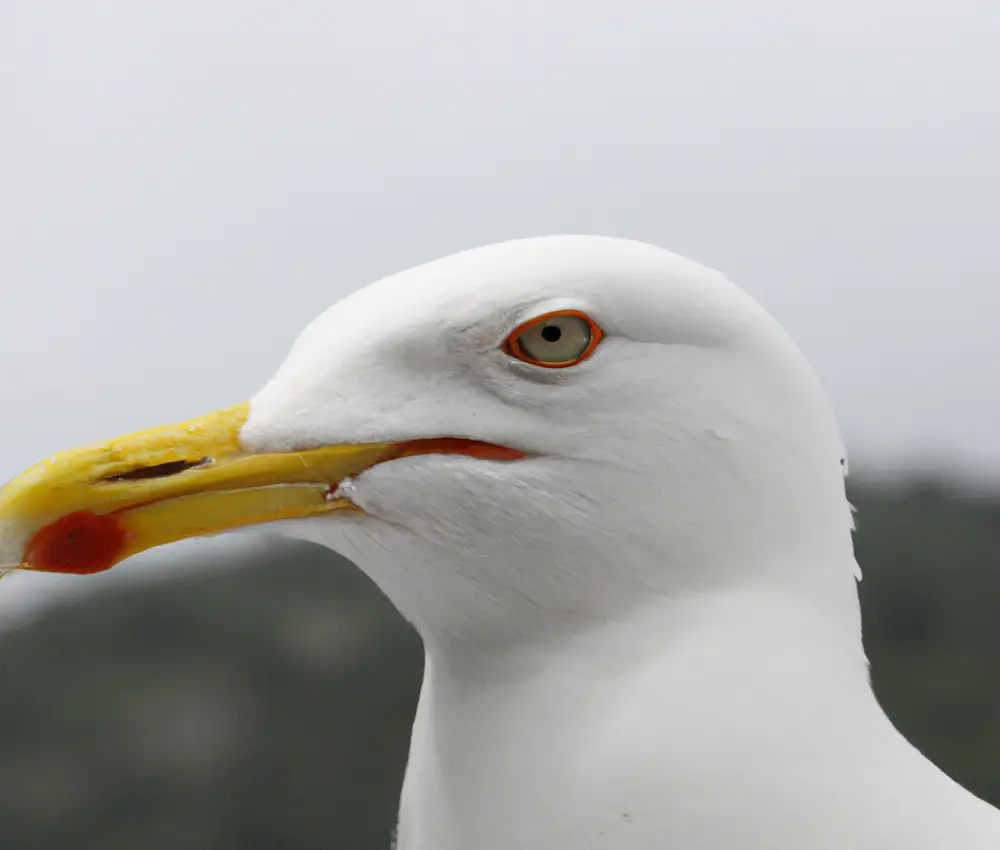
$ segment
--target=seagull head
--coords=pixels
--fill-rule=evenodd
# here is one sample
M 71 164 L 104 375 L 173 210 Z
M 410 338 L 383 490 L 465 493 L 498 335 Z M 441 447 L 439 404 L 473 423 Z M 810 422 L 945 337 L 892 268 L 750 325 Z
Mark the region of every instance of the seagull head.
M 0 490 L 0 559 L 27 569 L 81 573 L 102 571 L 143 550 L 180 539 L 261 524 L 336 549 L 368 573 L 427 639 L 502 640 L 582 628 L 678 597 L 751 588 L 793 593 L 820 611 L 856 620 L 849 509 L 844 490 L 842 442 L 819 382 L 789 337 L 763 309 L 722 275 L 654 246 L 620 239 L 566 236 L 512 241 L 450 256 L 378 281 L 339 301 L 305 328 L 275 376 L 248 402 L 185 422 L 58 454 L 29 469 Z

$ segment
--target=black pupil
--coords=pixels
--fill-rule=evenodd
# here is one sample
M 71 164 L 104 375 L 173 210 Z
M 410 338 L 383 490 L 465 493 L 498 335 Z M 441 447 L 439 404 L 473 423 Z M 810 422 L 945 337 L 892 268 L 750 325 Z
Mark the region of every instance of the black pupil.
M 556 342 L 561 338 L 562 332 L 557 326 L 551 325 L 547 325 L 542 329 L 541 334 L 546 341 L 552 343 Z

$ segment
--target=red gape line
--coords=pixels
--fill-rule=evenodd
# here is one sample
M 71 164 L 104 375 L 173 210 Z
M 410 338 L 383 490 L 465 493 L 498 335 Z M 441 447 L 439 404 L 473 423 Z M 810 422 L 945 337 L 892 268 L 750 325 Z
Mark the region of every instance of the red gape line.
M 472 439 L 455 437 L 417 439 L 399 443 L 396 451 L 389 459 L 429 454 L 446 454 L 459 455 L 488 460 L 510 461 L 525 458 L 525 453 L 516 449 Z
M 126 508 L 104 516 L 85 510 L 70 513 L 39 529 L 32 537 L 25 550 L 24 561 L 29 564 L 44 565 L 45 571 L 85 575 L 107 570 L 114 564 L 126 541 L 126 532 L 118 522 L 116 514 L 130 509 Z M 515 449 L 466 438 L 445 437 L 413 440 L 400 443 L 392 454 L 382 461 L 427 454 L 453 454 L 482 459 L 504 461 L 522 459 L 525 453 Z

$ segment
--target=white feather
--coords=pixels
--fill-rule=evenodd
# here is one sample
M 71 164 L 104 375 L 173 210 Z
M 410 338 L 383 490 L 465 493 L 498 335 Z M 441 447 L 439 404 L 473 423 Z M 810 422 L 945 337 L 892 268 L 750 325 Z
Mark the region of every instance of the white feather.
M 344 486 L 365 513 L 289 523 L 287 533 L 322 542 L 356 561 L 416 626 L 426 643 L 427 664 L 401 806 L 399 850 L 803 850 L 994 850 L 1000 846 L 1000 814 L 950 781 L 897 734 L 874 700 L 862 647 L 842 442 L 824 393 L 796 347 L 771 317 L 722 276 L 653 246 L 593 236 L 515 241 L 457 255 L 381 280 L 338 303 L 306 329 L 277 375 L 253 401 L 242 439 L 253 450 L 299 449 L 341 442 L 462 435 L 523 449 L 529 458 L 505 463 L 446 456 L 410 457 L 377 466 Z M 562 373 L 513 362 L 498 346 L 516 324 L 557 305 L 588 311 L 608 334 L 591 359 Z

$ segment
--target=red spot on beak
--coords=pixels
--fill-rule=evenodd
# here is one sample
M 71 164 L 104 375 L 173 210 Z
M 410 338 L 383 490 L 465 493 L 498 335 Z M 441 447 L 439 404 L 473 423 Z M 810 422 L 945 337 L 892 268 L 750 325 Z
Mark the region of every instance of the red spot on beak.
M 89 511 L 78 511 L 69 514 L 42 528 L 32 537 L 25 550 L 24 561 L 27 567 L 54 572 L 81 574 L 90 574 L 110 569 L 124 546 L 126 534 L 114 517 L 95 514 Z

